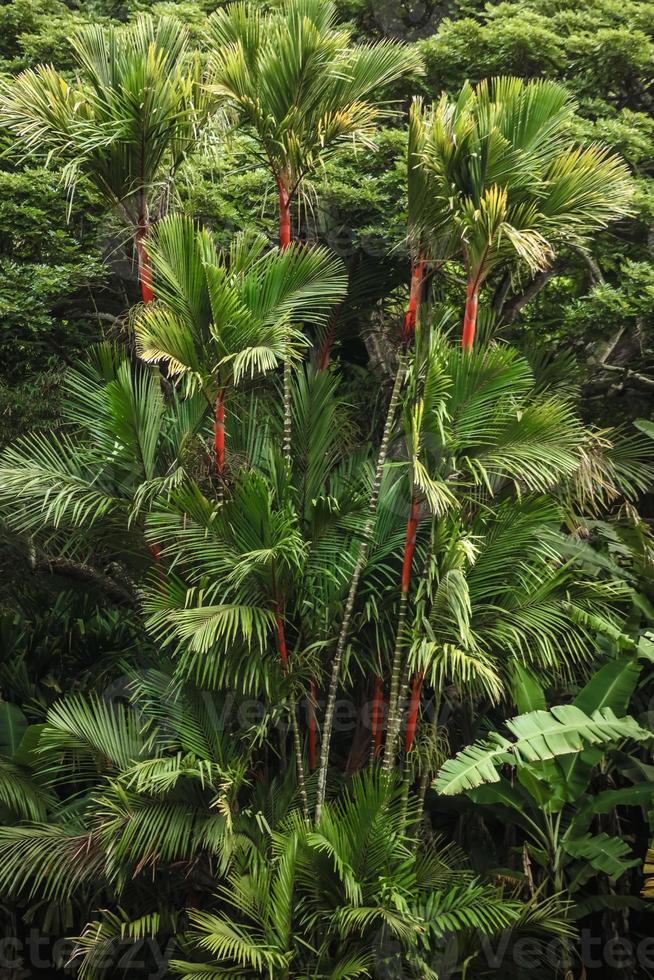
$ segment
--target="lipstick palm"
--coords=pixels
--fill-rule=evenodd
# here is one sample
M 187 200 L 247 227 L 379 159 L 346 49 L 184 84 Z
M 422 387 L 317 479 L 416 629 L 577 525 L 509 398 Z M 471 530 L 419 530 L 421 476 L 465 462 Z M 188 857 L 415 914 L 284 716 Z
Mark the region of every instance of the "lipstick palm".
M 568 404 L 545 393 L 537 394 L 528 364 L 513 351 L 492 347 L 471 356 L 449 347 L 438 334 L 420 333 L 409 381 L 416 394 L 404 411 L 408 450 L 407 471 L 413 490 L 412 502 L 415 512 L 404 550 L 400 600 L 391 670 L 388 731 L 383 767 L 390 773 L 395 757 L 395 745 L 401 721 L 401 706 L 408 678 L 406 650 L 414 645 L 409 617 L 412 581 L 410 574 L 418 542 L 424 560 L 429 565 L 437 529 L 453 519 L 470 525 L 476 515 L 494 507 L 493 498 L 516 496 L 524 498 L 538 497 L 570 478 L 581 461 L 584 431 Z M 424 670 L 419 668 L 414 682 L 413 711 L 419 699 Z M 417 519 L 426 513 L 434 518 L 430 525 Z
M 152 222 L 166 211 L 173 177 L 197 139 L 200 125 L 206 120 L 209 105 L 199 55 L 189 53 L 187 30 L 173 18 L 153 19 L 144 15 L 127 27 L 86 26 L 71 41 L 79 72 L 71 83 L 50 65 L 27 70 L 0 89 L 0 122 L 11 130 L 28 152 L 41 151 L 64 162 L 64 180 L 71 193 L 81 175 L 87 176 L 109 207 L 115 208 L 131 233 L 138 258 L 140 284 L 144 303 L 152 299 L 151 277 L 144 241 Z
M 199 390 L 211 404 L 214 415 L 215 470 L 222 486 L 225 468 L 225 402 L 230 390 L 246 379 L 269 372 L 290 355 L 296 355 L 304 337 L 292 324 L 300 317 L 307 322 L 320 322 L 343 296 L 347 283 L 341 263 L 324 249 L 292 246 L 282 252 L 267 252 L 264 237 L 238 235 L 226 256 L 219 252 L 210 231 L 196 227 L 187 217 L 172 216 L 157 224 L 148 243 L 159 302 L 146 307 L 136 321 L 137 350 L 146 362 L 166 363 L 170 376 L 178 380 L 187 395 Z
M 507 76 L 480 83 L 475 89 L 466 83 L 456 100 L 443 95 L 426 124 L 422 165 L 430 172 L 440 200 L 448 206 L 464 260 L 467 282 L 462 344 L 465 350 L 473 349 L 480 287 L 499 266 L 518 263 L 533 272 L 549 266 L 558 245 L 571 242 L 583 247 L 591 234 L 628 213 L 631 190 L 627 168 L 618 156 L 596 143 L 584 148 L 573 144 L 568 129 L 575 106 L 563 87 L 551 81 L 525 81 Z
M 352 44 L 352 29 L 337 23 L 334 0 L 288 0 L 266 15 L 252 3 L 233 3 L 214 13 L 209 21 L 209 33 L 215 47 L 211 64 L 213 90 L 236 109 L 239 122 L 250 130 L 277 185 L 279 201 L 279 245 L 284 248 L 291 240 L 291 208 L 304 178 L 316 170 L 320 163 L 348 138 L 370 139 L 382 112 L 378 102 L 381 90 L 409 72 L 420 71 L 421 59 L 411 48 L 392 41 L 364 45 Z

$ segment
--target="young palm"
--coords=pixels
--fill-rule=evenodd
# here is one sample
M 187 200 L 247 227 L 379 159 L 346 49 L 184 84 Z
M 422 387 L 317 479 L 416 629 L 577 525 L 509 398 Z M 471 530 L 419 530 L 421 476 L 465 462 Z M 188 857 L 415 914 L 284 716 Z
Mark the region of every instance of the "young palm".
M 58 434 L 38 432 L 27 435 L 5 449 L 0 460 L 0 507 L 6 524 L 18 533 L 29 536 L 34 547 L 45 552 L 45 560 L 65 574 L 82 577 L 119 597 L 126 587 L 92 566 L 97 557 L 112 565 L 138 571 L 147 556 L 143 536 L 143 515 L 157 495 L 186 478 L 192 466 L 194 442 L 200 442 L 208 413 L 202 397 L 183 400 L 174 395 L 164 399 L 158 372 L 133 363 L 106 343 L 94 348 L 87 360 L 70 370 L 66 378 L 62 429 Z
M 163 944 L 180 928 L 179 902 L 193 904 L 200 893 L 214 891 L 216 872 L 227 867 L 234 851 L 244 844 L 239 828 L 232 824 L 238 812 L 237 797 L 248 784 L 247 774 L 260 732 L 226 729 L 215 723 L 225 709 L 220 697 L 173 679 L 157 653 L 157 666 L 148 668 L 143 648 L 139 649 L 139 667 L 130 680 L 131 702 L 125 705 L 92 695 L 71 695 L 52 704 L 42 724 L 26 729 L 20 759 L 31 780 L 13 773 L 14 792 L 24 812 L 0 829 L 1 881 L 3 896 L 16 898 L 42 922 L 65 906 L 67 931 L 81 923 L 82 934 L 73 953 L 82 977 L 99 978 L 120 954 L 122 941 L 138 945 L 147 936 L 158 937 Z M 40 806 L 36 810 L 33 786 L 41 790 Z
M 239 854 L 220 893 L 221 909 L 191 912 L 192 929 L 187 948 L 189 959 L 172 961 L 173 970 L 187 980 L 208 976 L 353 978 L 400 969 L 410 976 L 434 977 L 444 937 L 457 937 L 456 972 L 478 955 L 486 939 L 507 929 L 528 930 L 522 902 L 483 882 L 464 867 L 459 851 L 438 841 L 417 846 L 409 835 L 417 826 L 417 809 L 413 803 L 408 806 L 397 786 L 385 787 L 369 775 L 357 777 L 339 802 L 328 804 L 313 832 L 292 813 L 256 851 Z M 545 931 L 560 931 L 563 926 L 561 912 L 553 901 L 539 923 Z
M 250 129 L 277 186 L 279 197 L 279 244 L 284 248 L 291 240 L 291 206 L 305 177 L 315 171 L 321 162 L 348 138 L 370 139 L 381 113 L 378 100 L 381 90 L 407 73 L 420 71 L 420 57 L 409 47 L 390 41 L 364 45 L 351 44 L 352 30 L 337 23 L 334 0 L 288 0 L 266 15 L 252 3 L 232 3 L 212 15 L 208 27 L 214 48 L 211 65 L 213 90 L 237 110 L 239 122 Z
M 152 300 L 151 276 L 144 241 L 152 222 L 166 211 L 173 177 L 197 139 L 209 107 L 199 55 L 189 53 L 187 29 L 171 17 L 153 19 L 144 15 L 127 27 L 88 26 L 71 39 L 79 75 L 71 84 L 50 65 L 29 69 L 0 89 L 0 122 L 10 129 L 28 151 L 42 151 L 65 162 L 64 178 L 71 191 L 82 173 L 93 183 L 109 207 L 116 209 L 130 231 L 137 253 L 143 302 Z
M 519 263 L 534 272 L 549 265 L 557 246 L 568 241 L 583 246 L 591 234 L 627 213 L 631 192 L 628 170 L 620 158 L 597 144 L 585 148 L 574 145 L 569 136 L 569 123 L 575 107 L 564 88 L 553 82 L 504 77 L 482 82 L 475 88 L 466 84 L 454 101 L 444 94 L 427 121 L 422 164 L 428 170 L 441 202 L 448 207 L 464 258 L 467 286 L 463 334 L 463 349 L 470 350 L 474 342 L 479 290 L 492 272 L 503 264 Z
M 342 264 L 324 249 L 292 246 L 282 252 L 267 252 L 264 237 L 237 235 L 227 255 L 220 254 L 209 230 L 200 229 L 187 217 L 171 216 L 154 228 L 148 243 L 159 302 L 146 307 L 136 321 L 136 344 L 141 357 L 151 363 L 165 362 L 170 376 L 178 379 L 187 395 L 200 391 L 214 409 L 215 468 L 221 484 L 225 476 L 225 402 L 230 390 L 246 379 L 267 373 L 290 356 L 296 356 L 304 338 L 294 324 L 300 316 L 306 322 L 320 322 L 345 293 L 346 279 Z

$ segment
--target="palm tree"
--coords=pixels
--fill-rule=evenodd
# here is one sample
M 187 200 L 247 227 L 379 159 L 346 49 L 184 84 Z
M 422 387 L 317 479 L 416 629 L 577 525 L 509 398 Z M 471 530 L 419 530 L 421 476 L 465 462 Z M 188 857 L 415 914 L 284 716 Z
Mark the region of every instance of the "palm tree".
M 222 484 L 225 466 L 225 402 L 231 389 L 244 380 L 267 373 L 288 357 L 297 354 L 304 337 L 292 324 L 300 314 L 306 322 L 320 322 L 345 293 L 346 279 L 342 264 L 324 249 L 292 246 L 282 252 L 267 252 L 265 237 L 237 235 L 227 255 L 220 254 L 209 230 L 197 228 L 189 218 L 171 215 L 153 230 L 147 248 L 152 259 L 158 302 L 144 309 L 136 322 L 136 342 L 140 356 L 149 363 L 166 363 L 170 376 L 178 380 L 186 394 L 201 392 L 214 411 L 215 470 Z
M 630 184 L 623 163 L 594 146 L 585 151 L 570 146 L 564 127 L 573 108 L 563 87 L 550 83 L 528 83 L 506 77 L 465 89 L 453 104 L 444 96 L 430 118 L 418 100 L 412 107 L 409 136 L 409 241 L 413 240 L 412 293 L 405 323 L 405 339 L 415 330 L 419 290 L 426 265 L 425 254 L 429 244 L 446 257 L 454 251 L 456 238 L 463 250 L 468 279 L 462 344 L 465 351 L 472 350 L 476 328 L 479 287 L 493 270 L 517 257 L 535 271 L 550 260 L 553 248 L 538 230 L 539 224 L 553 240 L 565 234 L 579 243 L 592 230 L 625 213 Z M 397 658 L 407 606 L 417 527 L 420 519 L 416 483 L 412 478 L 401 584 Z M 416 712 L 421 683 L 418 677 L 414 683 L 410 713 L 411 728 Z M 414 424 L 407 429 L 409 442 L 421 439 Z M 577 165 L 581 168 L 573 189 L 570 178 Z M 391 698 L 397 697 L 398 689 L 392 689 Z
M 234 826 L 237 797 L 247 783 L 247 773 L 257 741 L 257 732 L 241 733 L 239 738 L 215 724 L 223 708 L 221 698 L 173 679 L 158 654 L 156 666 L 149 664 L 141 648 L 138 668 L 130 679 L 131 701 L 124 705 L 91 694 L 63 697 L 50 707 L 41 724 L 26 729 L 18 771 L 11 776 L 21 816 L 0 829 L 0 851 L 3 855 L 2 895 L 18 899 L 41 921 L 58 917 L 57 909 L 66 907 L 67 929 L 79 927 L 82 934 L 73 955 L 84 977 L 101 977 L 114 956 L 119 958 L 122 939 L 137 945 L 146 936 L 158 937 L 164 944 L 183 927 L 181 905 L 194 902 L 196 894 L 213 890 L 216 870 L 227 867 L 232 852 L 244 844 L 240 828 Z
M 27 70 L 0 88 L 0 121 L 16 135 L 27 151 L 41 151 L 64 161 L 64 177 L 71 194 L 80 176 L 86 175 L 110 208 L 116 208 L 130 232 L 137 253 L 142 297 L 147 304 L 153 297 L 149 264 L 144 242 L 152 222 L 167 211 L 173 177 L 195 144 L 209 111 L 210 99 L 206 92 L 200 56 L 189 52 L 188 31 L 173 18 L 142 16 L 127 27 L 88 25 L 70 40 L 78 67 L 78 77 L 71 83 L 49 65 Z
M 421 58 L 411 48 L 392 41 L 362 45 L 352 44 L 352 29 L 338 24 L 334 0 L 288 0 L 266 15 L 254 3 L 232 3 L 214 13 L 209 20 L 209 32 L 214 48 L 211 64 L 212 90 L 236 110 L 238 121 L 250 130 L 275 181 L 279 199 L 279 242 L 281 249 L 291 241 L 291 207 L 305 177 L 314 172 L 322 161 L 347 139 L 369 140 L 381 114 L 378 102 L 380 91 L 407 73 L 421 71 Z
M 195 443 L 202 443 L 208 408 L 199 395 L 183 401 L 174 394 L 165 399 L 158 372 L 137 364 L 108 344 L 98 345 L 66 375 L 62 425 L 60 433 L 33 432 L 5 448 L 0 459 L 0 509 L 7 527 L 29 538 L 34 561 L 39 565 L 94 585 L 119 602 L 135 601 L 129 577 L 148 565 L 143 519 L 155 496 L 188 477 Z M 97 564 L 101 563 L 114 570 L 109 575 Z
M 222 908 L 190 912 L 189 958 L 173 960 L 173 970 L 187 980 L 201 976 L 238 974 L 244 977 L 364 977 L 387 966 L 409 970 L 411 976 L 437 976 L 431 967 L 444 933 L 456 935 L 463 945 L 461 963 L 475 956 L 484 939 L 510 927 L 523 931 L 521 902 L 479 879 L 463 866 L 457 851 L 436 841 L 417 847 L 409 835 L 418 820 L 414 803 L 409 806 L 409 831 L 402 793 L 395 787 L 383 787 L 370 774 L 356 778 L 341 799 L 327 805 L 314 831 L 291 813 L 273 835 L 256 850 L 238 855 L 219 894 Z M 553 902 L 540 922 L 546 932 L 564 930 L 561 913 Z M 466 932 L 472 924 L 478 937 L 467 949 Z
M 444 95 L 424 123 L 422 166 L 431 173 L 431 182 L 443 206 L 447 207 L 463 254 L 467 283 L 462 342 L 465 350 L 472 350 L 476 327 L 479 290 L 492 272 L 502 265 L 517 263 L 535 272 L 549 265 L 558 245 L 571 243 L 584 248 L 589 235 L 628 213 L 631 188 L 628 171 L 619 157 L 597 143 L 584 148 L 573 144 L 569 135 L 569 122 L 576 106 L 562 86 L 551 81 L 526 81 L 512 77 L 500 77 L 473 87 L 467 83 L 455 99 Z
M 554 669 L 558 655 L 569 662 L 588 654 L 590 639 L 582 610 L 596 604 L 599 624 L 614 623 L 609 607 L 625 593 L 618 582 L 590 583 L 576 566 L 573 574 L 561 539 L 557 545 L 557 529 L 564 523 L 566 490 L 584 461 L 586 435 L 569 402 L 538 386 L 527 361 L 508 348 L 490 347 L 473 354 L 448 346 L 441 335 L 419 334 L 410 383 L 419 393 L 404 409 L 409 457 L 406 470 L 414 488 L 414 502 L 432 517 L 431 526 L 420 524 L 403 556 L 403 574 L 391 671 L 388 730 L 384 758 L 384 771 L 391 773 L 402 716 L 401 707 L 411 671 L 415 673 L 405 747 L 412 747 L 424 673 L 442 669 L 443 664 L 465 683 L 476 682 L 497 697 L 503 669 L 491 657 L 528 659 L 533 656 L 540 669 Z M 407 583 L 407 553 L 412 560 L 418 549 L 424 570 L 416 591 L 413 618 L 409 618 L 410 587 Z M 442 614 L 449 624 L 442 634 L 436 624 Z M 505 546 L 523 558 L 508 562 Z M 571 597 L 578 586 L 578 602 Z

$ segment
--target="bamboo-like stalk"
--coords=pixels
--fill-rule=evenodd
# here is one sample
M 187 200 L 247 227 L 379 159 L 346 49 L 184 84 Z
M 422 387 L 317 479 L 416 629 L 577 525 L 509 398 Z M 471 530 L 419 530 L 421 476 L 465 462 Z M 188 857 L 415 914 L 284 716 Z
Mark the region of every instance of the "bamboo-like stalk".
M 376 675 L 374 685 L 371 715 L 372 749 L 372 759 L 376 759 L 381 751 L 382 739 L 384 703 L 383 682 L 383 677 L 380 675 Z
M 315 820 L 319 821 L 325 799 L 327 775 L 335 706 L 341 667 L 353 618 L 355 602 L 360 579 L 365 566 L 373 534 L 382 478 L 387 458 L 390 440 L 406 369 L 406 355 L 403 351 L 400 358 L 389 403 L 383 435 L 378 455 L 374 480 L 369 505 L 368 516 L 362 532 L 362 539 L 353 572 L 332 666 L 323 726 L 320 761 L 317 786 Z
M 311 678 L 309 686 L 309 696 L 307 699 L 307 718 L 308 740 L 309 767 L 311 771 L 315 770 L 317 765 L 316 723 L 316 704 L 318 692 L 317 686 L 315 681 Z
M 400 597 L 396 636 L 392 660 L 388 706 L 388 719 L 382 766 L 382 772 L 388 776 L 392 772 L 395 756 L 395 746 L 400 723 L 399 696 L 401 683 L 402 655 L 404 647 L 404 635 L 407 618 L 408 606 L 408 592 L 402 591 Z
M 284 363 L 283 392 L 283 404 L 284 415 L 283 426 L 283 441 L 282 446 L 283 456 L 286 463 L 290 468 L 291 462 L 292 432 L 292 373 L 290 360 L 287 354 Z
M 290 709 L 294 748 L 297 774 L 298 786 L 302 803 L 302 808 L 305 821 L 309 822 L 309 810 L 305 775 L 297 715 L 295 698 L 292 694 L 290 701 Z
M 421 695 L 425 672 L 421 671 L 414 675 L 412 683 L 410 703 L 407 715 L 407 721 L 405 735 L 405 751 L 407 754 L 411 751 L 415 737 L 419 712 Z

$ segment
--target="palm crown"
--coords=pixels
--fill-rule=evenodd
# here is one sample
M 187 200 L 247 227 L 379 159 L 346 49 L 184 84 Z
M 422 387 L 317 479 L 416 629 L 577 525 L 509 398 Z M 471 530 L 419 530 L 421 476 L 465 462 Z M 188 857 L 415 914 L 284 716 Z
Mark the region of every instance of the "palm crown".
M 198 396 L 185 400 L 175 396 L 164 398 L 158 373 L 133 362 L 106 343 L 94 348 L 85 362 L 70 370 L 66 379 L 62 429 L 58 434 L 33 432 L 4 450 L 0 463 L 1 480 L 0 501 L 8 525 L 15 531 L 29 535 L 54 558 L 58 554 L 87 562 L 95 550 L 114 560 L 131 561 L 144 557 L 141 514 L 151 506 L 152 498 L 184 477 L 188 451 L 197 436 L 198 442 L 206 419 L 206 402 Z
M 142 358 L 150 363 L 166 362 L 170 375 L 180 379 L 187 393 L 200 390 L 216 409 L 216 464 L 221 474 L 224 462 L 224 399 L 229 388 L 247 378 L 270 371 L 303 343 L 302 333 L 294 325 L 300 317 L 304 322 L 320 322 L 345 293 L 346 281 L 342 264 L 322 248 L 309 249 L 295 245 L 282 252 L 269 252 L 264 236 L 237 236 L 227 256 L 220 255 L 210 231 L 197 228 L 189 218 L 171 215 L 155 228 L 148 243 L 159 301 L 145 308 L 136 323 L 137 347 Z
M 130 26 L 104 28 L 93 25 L 81 30 L 71 41 L 78 66 L 78 76 L 71 84 L 50 65 L 27 70 L 11 83 L 4 84 L 0 96 L 0 121 L 15 132 L 27 150 L 46 150 L 65 162 L 64 178 L 72 190 L 80 174 L 87 175 L 110 206 L 116 208 L 132 232 L 139 255 L 144 301 L 152 298 L 142 242 L 151 221 L 166 208 L 171 179 L 198 138 L 200 127 L 206 120 L 210 101 L 204 87 L 200 57 L 189 52 L 187 30 L 174 19 L 165 17 L 156 20 L 143 15 Z
M 550 264 L 556 246 L 565 242 L 583 245 L 588 235 L 627 213 L 631 191 L 627 168 L 619 157 L 597 144 L 584 148 L 573 145 L 569 135 L 569 123 L 575 107 L 563 87 L 550 81 L 526 81 L 516 78 L 497 78 L 474 87 L 465 85 L 456 100 L 444 95 L 429 114 L 417 108 L 412 118 L 421 161 L 415 165 L 429 172 L 423 179 L 430 192 L 418 197 L 414 224 L 425 234 L 430 224 L 440 238 L 444 218 L 456 233 L 465 263 L 468 283 L 464 344 L 469 350 L 474 340 L 478 290 L 498 265 L 519 261 L 533 272 Z
M 351 45 L 351 31 L 337 23 L 335 4 L 330 0 L 290 0 L 281 7 L 264 16 L 252 3 L 232 3 L 209 18 L 210 34 L 215 46 L 212 61 L 212 90 L 236 107 L 240 121 L 251 128 L 278 186 L 280 197 L 280 244 L 285 244 L 290 238 L 289 205 L 305 175 L 314 171 L 322 159 L 348 137 L 370 138 L 380 114 L 377 97 L 380 90 L 409 71 L 420 70 L 420 58 L 408 48 L 392 41 L 366 45 Z

